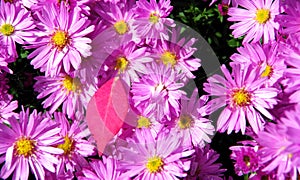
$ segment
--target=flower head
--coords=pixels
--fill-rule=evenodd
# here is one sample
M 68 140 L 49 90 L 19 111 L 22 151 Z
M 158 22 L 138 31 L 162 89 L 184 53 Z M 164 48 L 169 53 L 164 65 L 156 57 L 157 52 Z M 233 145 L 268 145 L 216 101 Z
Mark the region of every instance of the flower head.
M 159 2 L 156 2 L 156 0 L 150 0 L 150 2 L 149 2 L 145 0 L 140 0 L 136 2 L 137 7 L 135 12 L 134 13 L 138 16 L 135 18 L 134 25 L 137 26 L 137 32 L 140 37 L 145 39 L 147 44 L 153 41 L 154 41 L 154 45 L 157 39 L 168 39 L 168 27 L 174 27 L 175 25 L 172 19 L 166 17 L 169 15 L 173 8 L 170 4 L 170 0 L 159 0 Z
M 1 3 L 0 16 L 0 42 L 4 44 L 4 46 L 6 46 L 8 51 L 8 55 L 15 57 L 19 56 L 18 55 L 16 49 L 16 43 L 23 45 L 26 44 L 34 42 L 36 38 L 34 35 L 34 31 L 35 25 L 33 20 L 29 11 L 28 11 L 22 6 L 19 5 L 21 4 L 8 3 L 3 0 L 1 0 L 0 5 Z
M 206 146 L 202 148 L 198 147 L 195 147 L 195 153 L 192 158 L 191 168 L 189 172 L 189 175 L 187 179 L 190 180 L 199 178 L 204 180 L 208 180 L 212 179 L 217 180 L 222 180 L 223 172 L 227 170 L 221 168 L 222 164 L 216 162 L 219 157 L 219 153 L 218 155 L 214 150 L 210 149 L 209 145 Z
M 217 130 L 222 132 L 226 131 L 229 135 L 234 129 L 237 133 L 240 129 L 244 135 L 246 127 L 246 119 L 256 134 L 263 129 L 264 120 L 260 113 L 270 119 L 274 119 L 273 115 L 270 114 L 267 109 L 271 109 L 277 102 L 275 98 L 277 95 L 278 90 L 271 87 L 263 87 L 265 79 L 260 77 L 261 75 L 258 69 L 251 66 L 247 66 L 242 69 L 240 65 L 234 65 L 232 74 L 231 76 L 224 65 L 220 68 L 224 74 L 225 78 L 219 75 L 215 75 L 208 78 L 208 83 L 204 84 L 204 90 L 212 96 L 218 96 L 208 103 L 210 111 L 214 111 L 224 106 L 226 107 L 219 116 L 217 124 Z
M 1 149 L 0 154 L 5 154 L 5 163 L 1 170 L 0 176 L 5 179 L 9 177 L 12 172 L 16 179 L 26 179 L 29 175 L 29 168 L 30 168 L 36 179 L 45 179 L 45 170 L 55 172 L 55 167 L 53 166 L 59 162 L 55 155 L 64 153 L 61 149 L 53 147 L 62 142 L 62 139 L 57 135 L 60 130 L 57 124 L 53 124 L 49 123 L 51 120 L 45 117 L 40 113 L 35 110 L 29 115 L 29 109 L 22 111 L 19 116 L 20 117 L 19 121 L 13 118 L 9 119 L 10 127 L 0 123 L 0 139 Z
M 57 145 L 57 148 L 61 149 L 65 152 L 59 156 L 58 154 L 58 158 L 59 162 L 57 166 L 57 174 L 64 173 L 62 174 L 69 172 L 67 171 L 73 172 L 76 170 L 81 170 L 81 168 L 89 163 L 83 158 L 95 154 L 95 146 L 93 145 L 88 141 L 84 139 L 85 137 L 83 132 L 80 127 L 79 121 L 77 120 L 73 121 L 73 122 L 70 126 L 70 124 L 64 114 L 60 113 L 54 113 L 54 119 L 58 124 L 59 122 L 61 128 L 61 132 L 59 134 L 64 140 L 64 142 L 60 144 Z
M 68 73 L 78 69 L 80 65 L 82 57 L 86 57 L 91 55 L 90 48 L 92 47 L 88 44 L 92 41 L 85 36 L 92 31 L 93 31 L 94 27 L 93 25 L 89 26 L 89 22 L 86 17 L 80 17 L 80 10 L 76 7 L 73 12 L 68 12 L 68 7 L 64 3 L 60 3 L 60 8 L 56 8 L 54 4 L 48 6 L 44 6 L 42 12 L 37 12 L 37 16 L 39 19 L 39 33 L 37 33 L 39 41 L 35 41 L 33 45 L 28 46 L 28 48 L 36 48 L 32 53 L 28 55 L 29 59 L 33 58 L 31 64 L 36 68 L 41 68 L 41 71 L 45 72 L 46 76 L 53 76 L 57 75 L 62 71 Z
M 162 179 L 176 179 L 188 175 L 184 172 L 190 169 L 190 161 L 187 159 L 183 159 L 191 155 L 195 151 L 181 148 L 180 144 L 181 140 L 176 134 L 168 133 L 159 133 L 157 137 L 154 137 L 152 133 L 146 129 L 141 130 L 137 130 L 134 137 L 128 139 L 128 145 L 119 149 L 123 155 L 122 159 L 120 159 L 120 169 L 126 171 L 124 174 L 135 179 L 156 179 L 160 177 Z
M 274 21 L 276 15 L 280 14 L 279 5 L 279 0 L 272 1 L 260 0 L 255 1 L 247 0 L 237 0 L 237 3 L 244 8 L 234 7 L 229 8 L 228 13 L 229 16 L 228 21 L 237 21 L 239 22 L 229 27 L 232 29 L 234 29 L 232 33 L 235 38 L 245 35 L 245 37 L 243 41 L 244 43 L 252 41 L 253 42 L 259 42 L 262 37 L 263 39 L 263 43 L 267 43 L 271 41 L 275 40 L 275 30 L 279 30 L 279 24 Z
M 169 121 L 173 117 L 178 117 L 180 108 L 179 103 L 180 97 L 186 93 L 179 89 L 185 84 L 179 82 L 179 77 L 172 69 L 161 64 L 151 63 L 153 64 L 147 64 L 150 66 L 146 66 L 148 69 L 148 73 L 142 76 L 139 81 L 133 82 L 131 90 L 133 104 L 140 112 L 140 114 L 146 114 L 144 115 L 154 114 L 154 118 L 155 118 L 159 121 L 166 117 Z
M 71 75 L 62 74 L 62 73 L 55 77 L 50 77 L 40 76 L 34 77 L 37 81 L 34 87 L 35 91 L 41 93 L 36 97 L 39 99 L 47 97 L 42 103 L 45 108 L 51 107 L 50 108 L 49 112 L 52 113 L 57 110 L 57 109 L 61 104 L 63 113 L 67 114 L 69 118 L 73 118 L 76 111 L 83 113 L 83 110 L 86 106 L 96 89 L 94 86 L 82 83 L 80 79 Z

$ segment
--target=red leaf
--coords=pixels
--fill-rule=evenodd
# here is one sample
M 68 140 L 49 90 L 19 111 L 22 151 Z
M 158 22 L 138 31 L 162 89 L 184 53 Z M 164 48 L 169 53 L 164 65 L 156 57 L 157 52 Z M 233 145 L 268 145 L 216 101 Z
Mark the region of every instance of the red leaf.
M 88 105 L 87 110 L 86 118 L 89 129 L 97 144 L 97 148 L 100 156 L 104 151 L 106 145 L 119 131 L 123 124 L 128 111 L 128 94 L 119 78 L 112 78 L 100 87 L 91 99 Z

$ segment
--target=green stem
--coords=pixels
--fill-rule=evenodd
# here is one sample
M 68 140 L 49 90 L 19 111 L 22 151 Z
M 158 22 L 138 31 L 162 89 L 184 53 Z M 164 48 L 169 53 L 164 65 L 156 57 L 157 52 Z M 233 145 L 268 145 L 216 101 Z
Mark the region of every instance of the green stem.
M 248 180 L 248 174 L 244 174 L 244 180 Z

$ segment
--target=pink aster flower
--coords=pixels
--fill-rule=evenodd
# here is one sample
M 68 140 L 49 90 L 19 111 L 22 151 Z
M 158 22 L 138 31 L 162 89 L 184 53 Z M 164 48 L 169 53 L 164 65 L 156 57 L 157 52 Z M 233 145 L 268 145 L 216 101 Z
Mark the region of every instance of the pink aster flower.
M 202 114 L 197 111 L 202 108 L 206 102 L 207 102 L 208 98 L 207 96 L 203 96 L 200 98 L 198 98 L 198 91 L 196 88 L 190 98 L 188 98 L 184 96 L 181 98 L 181 109 L 179 118 L 175 121 L 176 124 L 173 130 L 178 131 L 179 137 L 183 137 L 184 141 L 184 143 L 187 143 L 190 147 L 190 145 L 199 146 L 204 146 L 204 142 L 206 142 L 210 143 L 211 141 L 210 137 L 207 135 L 213 135 L 214 129 L 214 128 L 210 120 L 203 118 Z
M 78 78 L 71 75 L 67 75 L 62 73 L 55 77 L 49 77 L 39 76 L 35 77 L 36 83 L 34 86 L 35 91 L 41 93 L 36 97 L 39 99 L 46 98 L 42 103 L 44 108 L 50 107 L 49 112 L 54 113 L 61 104 L 62 106 L 62 112 L 68 115 L 69 118 L 74 118 L 76 110 L 83 113 L 89 101 L 93 94 L 96 90 L 96 88 L 90 84 L 86 84 L 81 82 Z
M 82 57 L 86 57 L 91 55 L 89 42 L 91 44 L 91 39 L 84 37 L 94 29 L 93 25 L 89 26 L 89 22 L 86 17 L 82 17 L 80 14 L 80 9 L 76 8 L 71 12 L 68 11 L 68 7 L 63 3 L 61 3 L 60 8 L 56 8 L 54 4 L 48 6 L 44 6 L 43 12 L 36 12 L 37 16 L 40 22 L 38 24 L 39 30 L 36 34 L 38 39 L 34 44 L 27 47 L 28 48 L 37 48 L 32 53 L 28 55 L 29 59 L 33 58 L 30 63 L 36 68 L 41 68 L 41 72 L 45 72 L 46 76 L 52 76 L 58 75 L 62 70 L 68 74 L 73 71 L 78 69 L 82 60 Z
M 129 43 L 131 41 L 138 43 L 140 40 L 136 33 L 135 26 L 133 26 L 134 18 L 136 16 L 134 11 L 133 4 L 129 1 L 126 0 L 118 3 L 108 3 L 98 2 L 97 6 L 95 6 L 94 10 L 103 20 L 103 21 L 107 28 L 102 33 L 106 36 L 110 38 L 111 42 L 110 41 L 110 46 L 115 45 L 115 48 L 117 48 L 121 45 Z
M 90 165 L 90 167 L 86 167 L 82 169 L 82 175 L 78 175 L 77 178 L 80 180 L 122 180 L 129 180 L 129 178 L 123 177 L 121 179 L 121 171 L 117 170 L 119 165 L 116 159 L 114 159 L 111 157 L 107 157 L 103 155 L 101 156 L 102 160 L 101 161 L 99 160 L 93 160 L 89 163 Z
M 156 42 L 157 39 L 168 39 L 168 27 L 175 27 L 174 21 L 171 19 L 166 17 L 171 13 L 171 12 L 173 8 L 170 4 L 170 0 L 159 0 L 159 3 L 155 0 L 150 0 L 150 3 L 146 0 L 140 0 L 136 2 L 137 7 L 135 12 L 134 12 L 137 16 L 135 19 L 134 25 L 137 26 L 137 32 L 140 37 L 145 39 L 146 40 L 146 44 L 148 44 L 152 41 Z
M 107 58 L 104 63 L 109 69 L 107 70 L 110 71 L 115 75 L 119 75 L 126 83 L 129 87 L 130 86 L 132 82 L 137 81 L 142 74 L 146 74 L 148 71 L 146 67 L 145 66 L 146 63 L 150 62 L 154 61 L 153 60 L 146 51 L 146 47 L 139 47 L 132 41 L 127 44 L 125 44 L 121 45 L 118 49 L 114 50 Z
M 219 153 L 218 155 L 214 150 L 210 149 L 209 145 L 206 146 L 202 148 L 198 147 L 195 147 L 195 153 L 192 158 L 192 161 L 191 166 L 187 180 L 195 180 L 200 178 L 202 180 L 212 180 L 210 179 L 217 180 L 223 180 L 222 175 L 223 177 L 223 172 L 227 171 L 225 169 L 221 169 L 222 164 L 216 162 L 219 157 Z
M 151 63 L 146 66 L 148 70 L 147 74 L 142 76 L 139 80 L 133 83 L 131 89 L 132 99 L 134 107 L 142 114 L 148 115 L 153 114 L 156 119 L 160 122 L 165 116 L 169 121 L 173 117 L 178 117 L 180 108 L 179 101 L 181 97 L 185 92 L 178 89 L 185 85 L 182 83 L 178 83 L 180 77 L 170 68 L 165 66 L 161 64 Z
M 239 21 L 235 24 L 231 26 L 230 25 L 230 29 L 234 29 L 232 33 L 236 39 L 237 38 L 245 35 L 243 42 L 244 43 L 252 41 L 253 42 L 259 42 L 262 37 L 263 39 L 263 43 L 267 43 L 271 41 L 275 40 L 275 31 L 279 29 L 279 24 L 274 21 L 276 15 L 280 14 L 279 4 L 279 0 L 272 1 L 270 0 L 258 0 L 254 1 L 248 0 L 237 0 L 237 2 L 242 8 L 237 7 L 233 7 L 229 8 L 228 13 L 229 16 L 228 21 Z
M 247 120 L 255 133 L 257 133 L 264 128 L 263 127 L 265 121 L 261 114 L 270 119 L 274 119 L 267 109 L 272 109 L 277 102 L 275 98 L 277 96 L 278 90 L 271 87 L 264 87 L 265 79 L 260 77 L 259 69 L 247 66 L 242 69 L 240 65 L 233 65 L 232 76 L 224 65 L 220 68 L 224 74 L 225 78 L 219 75 L 214 75 L 208 78 L 208 83 L 204 83 L 204 90 L 212 96 L 217 96 L 217 98 L 211 100 L 208 104 L 211 111 L 214 111 L 225 106 L 218 119 L 217 124 L 217 130 L 221 132 L 227 131 L 229 135 L 234 129 L 236 133 L 241 130 L 244 135 L 246 126 L 246 120 Z
M 286 69 L 286 66 L 284 62 L 283 58 L 282 58 L 278 56 L 279 48 L 279 44 L 276 42 L 272 42 L 274 43 L 270 43 L 261 45 L 259 43 L 245 44 L 244 43 L 244 47 L 240 47 L 237 49 L 239 53 L 235 53 L 230 57 L 233 61 L 233 63 L 240 64 L 252 65 L 255 67 L 259 67 L 261 72 L 261 76 L 262 78 L 267 77 L 268 79 L 266 83 L 266 86 L 272 86 L 277 82 L 284 77 L 284 73 Z
M 88 163 L 84 157 L 89 157 L 87 156 L 95 155 L 95 146 L 93 145 L 88 141 L 84 139 L 85 137 L 80 127 L 81 126 L 79 122 L 80 121 L 75 120 L 71 125 L 63 113 L 54 113 L 54 119 L 60 124 L 61 132 L 58 134 L 64 139 L 63 143 L 58 145 L 57 148 L 63 149 L 64 153 L 58 156 L 59 163 L 58 163 L 56 171 L 58 176 L 61 174 L 65 174 L 70 171 L 71 173 L 75 171 L 80 171 L 82 167 L 87 165 Z
M 62 142 L 62 139 L 57 135 L 61 129 L 56 125 L 52 125 L 49 123 L 50 119 L 43 117 L 43 115 L 35 110 L 29 115 L 29 108 L 26 111 L 22 110 L 19 117 L 20 117 L 19 121 L 13 118 L 9 120 L 11 127 L 4 124 L 0 124 L 0 142 L 1 146 L 0 150 L 0 154 L 5 154 L 5 163 L 1 170 L 0 177 L 6 179 L 13 173 L 13 179 L 28 179 L 29 173 L 29 168 L 30 168 L 36 179 L 45 179 L 45 171 L 55 172 L 55 167 L 53 166 L 59 162 L 55 155 L 63 153 L 63 150 L 53 147 Z
M 196 41 L 196 39 L 192 38 L 186 42 L 185 38 L 180 38 L 180 28 L 177 29 L 173 28 L 172 33 L 170 40 L 157 40 L 157 45 L 154 49 L 153 51 L 154 57 L 156 61 L 168 66 L 172 67 L 178 74 L 182 74 L 184 81 L 195 77 L 192 73 L 192 71 L 196 71 L 202 65 L 200 64 L 201 60 L 200 59 L 192 57 L 192 56 L 197 49 L 197 48 L 192 47 L 193 45 Z
M 246 142 L 240 142 L 243 143 L 243 146 L 239 145 L 240 146 L 232 146 L 231 145 L 230 150 L 232 150 L 232 153 L 230 157 L 235 161 L 234 168 L 235 166 L 235 171 L 237 175 L 241 176 L 245 174 L 254 173 L 259 169 L 261 165 L 260 162 L 260 158 L 257 152 L 258 150 L 258 146 L 257 144 L 250 141 L 249 144 L 246 140 Z
M 23 45 L 26 44 L 34 42 L 36 38 L 34 35 L 34 31 L 35 25 L 31 16 L 30 12 L 29 12 L 19 4 L 18 5 L 13 3 L 7 3 L 3 0 L 1 0 L 0 5 L 1 3 L 0 14 L 0 39 L 3 44 L 8 48 L 8 54 L 14 57 L 17 57 L 18 55 L 16 51 L 16 43 Z
M 175 133 L 159 133 L 156 138 L 149 130 L 145 129 L 141 130 L 137 130 L 135 136 L 127 140 L 128 144 L 127 146 L 118 148 L 124 156 L 120 160 L 120 170 L 124 170 L 124 176 L 135 177 L 132 179 L 145 179 L 149 180 L 160 179 L 178 179 L 184 177 L 187 175 L 186 171 L 188 171 L 190 167 L 190 161 L 186 158 L 192 154 L 193 154 L 194 150 L 183 149 L 181 146 L 182 139 L 178 137 Z

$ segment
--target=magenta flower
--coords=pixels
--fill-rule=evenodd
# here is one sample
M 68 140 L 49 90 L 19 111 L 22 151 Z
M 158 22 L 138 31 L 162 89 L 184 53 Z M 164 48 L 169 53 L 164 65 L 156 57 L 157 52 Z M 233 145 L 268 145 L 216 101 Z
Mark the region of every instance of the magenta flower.
M 35 25 L 31 16 L 30 12 L 29 12 L 18 3 L 17 4 L 11 3 L 7 3 L 3 0 L 1 0 L 0 5 L 1 3 L 0 14 L 0 41 L 7 47 L 9 56 L 17 57 L 18 55 L 16 51 L 16 43 L 23 45 L 26 44 L 34 42 L 36 38 L 36 36 L 34 36 L 34 31 Z
M 139 81 L 133 82 L 131 90 L 133 104 L 136 109 L 142 114 L 149 115 L 154 114 L 154 118 L 160 121 L 165 117 L 169 120 L 173 117 L 178 117 L 180 108 L 179 101 L 181 97 L 185 92 L 178 89 L 185 85 L 182 83 L 178 83 L 180 77 L 170 68 L 165 66 L 161 64 L 152 63 L 145 67 L 148 69 L 147 74 L 142 76 Z
M 179 137 L 183 137 L 185 144 L 186 142 L 189 146 L 193 145 L 195 146 L 199 146 L 203 147 L 205 142 L 210 143 L 211 141 L 209 135 L 213 135 L 214 131 L 214 128 L 210 120 L 207 119 L 202 116 L 203 114 L 199 113 L 198 110 L 202 108 L 206 102 L 207 102 L 208 98 L 207 96 L 203 96 L 200 98 L 198 98 L 198 92 L 196 88 L 190 98 L 183 96 L 181 100 L 181 109 L 179 118 L 175 121 L 176 125 L 175 126 L 175 131 L 178 131 Z
M 41 93 L 36 97 L 39 99 L 46 98 L 42 103 L 44 108 L 50 107 L 49 112 L 54 113 L 61 104 L 62 106 L 62 112 L 68 115 L 69 118 L 74 118 L 76 110 L 83 113 L 90 99 L 96 90 L 96 88 L 90 84 L 86 84 L 81 82 L 79 78 L 60 73 L 57 77 L 49 77 L 39 76 L 35 77 L 36 82 L 34 86 L 35 91 Z
M 174 133 L 159 133 L 156 138 L 148 129 L 141 130 L 137 129 L 134 137 L 127 139 L 128 145 L 125 147 L 120 147 L 119 149 L 123 155 L 120 161 L 120 170 L 124 170 L 124 176 L 134 177 L 134 179 L 145 179 L 149 180 L 156 179 L 178 179 L 187 175 L 186 171 L 188 171 L 190 167 L 190 161 L 186 157 L 190 156 L 195 150 L 182 149 L 181 144 L 182 140 Z
M 62 71 L 68 74 L 73 71 L 78 69 L 82 60 L 82 57 L 87 57 L 91 55 L 90 51 L 91 47 L 89 44 L 91 40 L 84 36 L 93 31 L 94 27 L 93 25 L 89 26 L 89 22 L 86 17 L 82 17 L 80 14 L 80 9 L 76 8 L 71 12 L 68 11 L 68 7 L 63 3 L 61 3 L 60 8 L 56 8 L 54 4 L 50 6 L 44 6 L 43 11 L 36 13 L 40 22 L 38 23 L 39 31 L 35 34 L 38 36 L 38 40 L 34 44 L 27 47 L 28 48 L 37 48 L 32 53 L 28 55 L 28 59 L 33 58 L 31 64 L 36 68 L 41 68 L 41 72 L 45 72 L 46 76 L 52 76 L 58 75 Z
M 222 164 L 220 163 L 216 163 L 217 159 L 219 158 L 219 154 L 217 154 L 214 150 L 210 149 L 209 145 L 206 146 L 202 148 L 196 147 L 195 148 L 195 153 L 192 158 L 191 168 L 189 172 L 189 177 L 188 175 L 187 180 L 194 180 L 199 178 L 202 180 L 212 180 L 210 179 L 217 180 L 223 180 L 222 176 L 226 169 L 221 169 Z
M 147 47 L 139 47 L 132 41 L 127 44 L 120 45 L 120 47 L 112 52 L 107 58 L 104 63 L 109 69 L 107 70 L 114 74 L 114 76 L 118 75 L 125 81 L 128 86 L 130 86 L 132 82 L 137 81 L 142 74 L 146 74 L 148 71 L 146 67 L 145 66 L 146 63 L 150 62 L 154 61 L 153 60 L 146 51 Z
M 283 0 L 281 5 L 284 9 L 284 14 L 280 14 L 276 16 L 275 20 L 279 23 L 282 28 L 283 28 L 282 31 L 284 34 L 294 34 L 300 32 L 299 28 L 298 28 L 300 24 L 299 16 L 300 14 L 300 3 L 299 1 L 289 0 L 285 0 L 284 2 Z
M 53 166 L 59 162 L 55 155 L 62 154 L 63 150 L 53 147 L 62 142 L 62 139 L 57 135 L 60 130 L 57 125 L 52 125 L 49 123 L 52 119 L 46 118 L 35 110 L 29 115 L 29 108 L 25 111 L 20 112 L 19 121 L 13 118 L 9 120 L 11 127 L 4 124 L 0 124 L 0 154 L 5 154 L 5 163 L 1 170 L 0 177 L 6 179 L 13 173 L 13 179 L 28 179 L 29 173 L 29 168 L 30 168 L 36 179 L 45 179 L 45 171 L 55 172 L 55 167 Z
M 263 131 L 259 132 L 257 138 L 255 138 L 259 146 L 258 154 L 261 158 L 261 163 L 265 164 L 262 170 L 263 172 L 270 173 L 275 172 L 277 179 L 282 179 L 291 175 L 291 179 L 297 179 L 297 174 L 299 174 L 298 170 L 299 166 L 295 165 L 292 160 L 293 155 L 293 151 L 288 148 L 294 143 L 290 140 L 289 140 L 286 132 L 287 128 L 285 123 L 289 124 L 291 122 L 285 122 L 281 121 L 283 122 L 278 122 L 278 124 L 268 123 Z
M 146 40 L 146 44 L 148 44 L 153 41 L 155 45 L 157 39 L 168 39 L 168 27 L 175 27 L 174 21 L 171 19 L 166 17 L 171 13 L 171 12 L 173 8 L 170 4 L 170 0 L 159 0 L 158 4 L 155 0 L 150 0 L 150 3 L 146 0 L 140 0 L 136 2 L 137 7 L 135 12 L 134 12 L 137 16 L 135 19 L 133 26 L 137 26 L 137 33 L 140 37 L 145 39 Z
M 64 114 L 60 113 L 54 113 L 54 118 L 60 125 L 61 130 L 59 134 L 64 140 L 65 141 L 61 144 L 57 145 L 57 148 L 61 149 L 65 152 L 64 153 L 60 155 L 58 155 L 58 160 L 59 160 L 56 171 L 58 176 L 61 174 L 65 174 L 70 171 L 71 173 L 75 171 L 75 170 L 80 171 L 82 167 L 87 165 L 88 163 L 84 157 L 87 157 L 95 154 L 96 153 L 95 146 L 90 143 L 89 141 L 85 140 L 85 136 L 83 132 L 80 127 L 82 126 L 79 122 L 78 120 L 72 121 L 74 122 L 70 125 L 69 121 L 66 118 Z
M 180 28 L 176 30 L 177 29 L 173 28 L 172 33 L 170 40 L 157 40 L 157 45 L 153 50 L 152 49 L 155 60 L 167 66 L 171 67 L 175 70 L 177 74 L 181 74 L 183 77 L 184 81 L 190 79 L 195 78 L 195 77 L 192 73 L 192 71 L 196 71 L 202 65 L 200 64 L 201 60 L 200 59 L 192 57 L 192 56 L 197 49 L 197 48 L 192 47 L 196 40 L 197 39 L 191 38 L 189 41 L 185 42 L 185 38 L 179 39 L 180 35 Z
M 232 150 L 232 153 L 230 157 L 235 161 L 234 168 L 235 166 L 235 171 L 237 175 L 241 176 L 245 174 L 254 173 L 259 169 L 261 165 L 260 162 L 260 158 L 257 152 L 258 151 L 258 147 L 256 143 L 250 142 L 251 143 L 246 142 L 242 142 L 243 144 L 243 146 L 232 146 L 231 145 L 230 150 Z
M 259 42 L 262 37 L 263 39 L 263 43 L 267 43 L 271 41 L 275 40 L 275 31 L 279 29 L 279 24 L 274 21 L 276 15 L 280 14 L 279 5 L 279 0 L 272 1 L 260 0 L 253 1 L 249 0 L 237 0 L 237 4 L 244 8 L 234 7 L 229 8 L 228 13 L 229 16 L 228 21 L 239 21 L 235 24 L 231 26 L 230 25 L 230 29 L 234 29 L 232 33 L 236 39 L 237 38 L 245 35 L 243 42 L 244 43 L 252 41 L 253 42 Z
M 278 57 L 279 47 L 278 49 L 279 45 L 276 41 L 275 42 L 266 44 L 262 45 L 258 44 L 260 43 L 244 44 L 244 47 L 240 47 L 237 49 L 239 53 L 240 54 L 236 53 L 230 57 L 233 61 L 233 63 L 237 64 L 241 64 L 252 65 L 255 67 L 259 67 L 261 72 L 261 76 L 262 78 L 267 77 L 268 79 L 266 83 L 266 86 L 272 86 L 277 82 L 284 77 L 284 73 L 286 69 L 286 66 L 284 62 L 284 58 Z
M 105 37 L 109 37 L 110 41 L 110 46 L 115 45 L 115 48 L 117 48 L 121 45 L 127 44 L 131 41 L 138 43 L 140 40 L 136 33 L 135 26 L 133 26 L 134 18 L 136 16 L 134 13 L 133 0 L 132 2 L 122 1 L 124 2 L 112 3 L 114 2 L 108 3 L 98 2 L 93 10 L 103 19 L 103 23 L 107 28 L 102 32 Z
M 101 156 L 102 160 L 103 161 L 97 160 L 93 160 L 89 163 L 90 165 L 90 167 L 86 167 L 82 169 L 82 175 L 78 175 L 77 178 L 80 180 L 122 180 L 128 180 L 131 178 L 122 177 L 121 179 L 121 171 L 117 170 L 119 165 L 117 160 L 112 158 L 113 157 L 107 157 L 103 155 Z
M 227 131 L 229 135 L 234 129 L 236 133 L 241 130 L 244 135 L 246 126 L 246 120 L 247 120 L 255 133 L 257 133 L 264 128 L 263 127 L 265 121 L 260 113 L 261 113 L 266 117 L 270 119 L 274 119 L 267 109 L 272 109 L 277 102 L 275 98 L 277 96 L 278 90 L 271 87 L 264 87 L 265 79 L 260 77 L 261 75 L 258 69 L 251 66 L 247 66 L 242 69 L 240 65 L 233 65 L 232 76 L 228 71 L 224 65 L 220 68 L 224 74 L 225 78 L 219 75 L 214 75 L 208 78 L 208 83 L 204 83 L 204 90 L 212 96 L 217 96 L 217 98 L 211 100 L 208 104 L 210 106 L 209 111 L 214 111 L 225 106 L 225 109 L 221 113 L 218 119 L 217 126 L 217 130 L 221 132 Z

